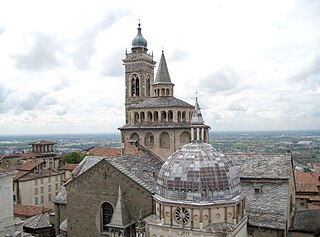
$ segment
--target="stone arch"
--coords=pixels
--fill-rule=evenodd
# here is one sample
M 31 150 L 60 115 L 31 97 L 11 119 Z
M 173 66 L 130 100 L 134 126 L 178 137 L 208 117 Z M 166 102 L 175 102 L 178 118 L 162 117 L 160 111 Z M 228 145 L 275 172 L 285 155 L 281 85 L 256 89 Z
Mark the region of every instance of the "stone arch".
M 161 111 L 161 115 L 160 120 L 162 122 L 166 122 L 167 120 L 167 115 L 166 111 Z
M 130 79 L 131 91 L 131 97 L 138 96 L 140 95 L 140 82 L 139 78 L 137 74 L 133 74 Z
M 134 114 L 134 123 L 138 123 L 139 121 L 139 114 L 140 113 L 136 112 Z
M 159 116 L 158 111 L 155 111 L 154 114 L 154 122 L 158 122 L 159 118 Z
M 169 110 L 167 114 L 168 120 L 168 122 L 173 122 L 173 111 L 171 110 Z
M 149 97 L 150 96 L 151 86 L 150 80 L 150 76 L 148 73 L 146 80 L 146 96 Z
M 152 121 L 153 117 L 152 112 L 148 111 L 147 114 L 147 122 L 154 122 Z
M 185 131 L 181 133 L 180 136 L 180 144 L 182 145 L 187 144 L 191 142 L 191 136 L 190 132 Z
M 177 120 L 178 122 L 182 122 L 182 116 L 180 111 L 178 111 L 177 114 Z
M 186 122 L 186 113 L 187 112 L 183 111 L 181 116 L 181 120 L 182 122 Z
M 153 147 L 154 145 L 154 137 L 153 133 L 149 132 L 148 133 L 147 132 L 145 136 L 145 140 L 144 142 L 147 147 Z
M 165 96 L 165 89 L 163 87 L 161 90 L 161 96 Z
M 166 96 L 170 96 L 170 90 L 168 89 L 166 89 Z
M 168 133 L 166 132 L 162 132 L 160 135 L 160 147 L 163 148 L 170 148 L 170 137 Z
M 103 202 L 101 205 L 101 230 L 104 231 L 109 231 L 109 227 L 107 226 L 111 221 L 114 210 L 112 205 L 108 202 Z
M 145 114 L 142 110 L 142 112 L 140 112 L 140 122 L 145 122 Z

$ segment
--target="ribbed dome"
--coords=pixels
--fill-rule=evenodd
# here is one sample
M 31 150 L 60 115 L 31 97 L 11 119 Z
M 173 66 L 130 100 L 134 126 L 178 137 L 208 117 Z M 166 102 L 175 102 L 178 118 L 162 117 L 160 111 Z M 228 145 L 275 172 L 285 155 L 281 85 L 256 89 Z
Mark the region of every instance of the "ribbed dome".
M 223 154 L 216 151 L 210 144 L 195 141 L 186 145 L 185 145 L 179 150 L 172 154 L 163 165 L 159 173 L 157 184 L 157 194 L 164 198 L 176 201 L 195 201 L 210 202 L 220 200 L 228 200 L 240 194 L 240 179 L 235 166 L 232 161 L 226 158 Z
M 132 44 L 132 48 L 147 48 L 147 42 L 144 38 L 141 33 L 140 22 L 138 25 L 138 31 L 137 36 L 133 39 Z

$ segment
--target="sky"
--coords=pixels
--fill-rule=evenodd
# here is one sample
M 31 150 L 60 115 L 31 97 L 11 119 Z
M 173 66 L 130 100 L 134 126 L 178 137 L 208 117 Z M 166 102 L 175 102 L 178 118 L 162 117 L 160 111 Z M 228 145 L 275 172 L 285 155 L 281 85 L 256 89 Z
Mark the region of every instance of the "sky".
M 131 49 L 131 42 L 136 35 L 138 22 L 141 22 L 142 34 L 148 42 L 149 53 L 153 52 L 154 59 L 158 63 L 163 49 L 170 75 L 175 87 L 175 97 L 194 105 L 196 90 L 205 123 L 211 126 L 211 131 L 286 130 L 307 130 L 320 129 L 320 0 L 262 0 L 158 1 L 100 1 L 96 0 L 84 1 L 46 1 L 22 1 L 0 1 L 0 135 L 82 133 L 94 133 L 117 132 L 117 128 L 124 125 L 124 67 L 121 60 L 125 58 L 125 51 Z

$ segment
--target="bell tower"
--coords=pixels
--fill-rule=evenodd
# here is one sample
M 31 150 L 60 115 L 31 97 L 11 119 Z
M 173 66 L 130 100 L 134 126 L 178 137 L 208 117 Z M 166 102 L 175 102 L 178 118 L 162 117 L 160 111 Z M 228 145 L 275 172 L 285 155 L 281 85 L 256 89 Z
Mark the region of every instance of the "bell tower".
M 154 68 L 156 63 L 153 59 L 153 54 L 149 54 L 147 47 L 147 42 L 144 38 L 141 33 L 141 28 L 139 22 L 137 30 L 138 30 L 137 35 L 133 40 L 132 43 L 131 53 L 126 52 L 125 59 L 123 59 L 123 63 L 125 67 L 125 102 L 126 124 L 128 124 L 130 120 L 128 110 L 131 106 L 138 103 L 143 101 L 148 98 L 151 97 L 152 93 L 151 85 L 153 84 L 154 80 Z

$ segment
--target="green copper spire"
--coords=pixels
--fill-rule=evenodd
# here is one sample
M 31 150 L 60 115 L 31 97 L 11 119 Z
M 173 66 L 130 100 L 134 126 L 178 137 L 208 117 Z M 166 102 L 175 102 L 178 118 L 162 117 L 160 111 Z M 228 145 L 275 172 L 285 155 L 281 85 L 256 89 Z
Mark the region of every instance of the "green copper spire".
M 168 70 L 167 65 L 164 54 L 164 51 L 162 51 L 162 53 L 158 69 L 155 80 L 155 84 L 159 84 L 157 83 L 164 84 L 172 84 L 170 76 Z
M 141 33 L 140 23 L 139 21 L 138 27 L 138 31 L 137 36 L 133 39 L 132 44 L 132 49 L 137 48 L 147 48 L 147 42 L 144 38 Z

